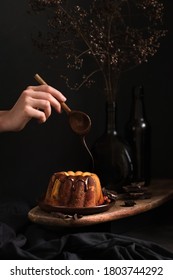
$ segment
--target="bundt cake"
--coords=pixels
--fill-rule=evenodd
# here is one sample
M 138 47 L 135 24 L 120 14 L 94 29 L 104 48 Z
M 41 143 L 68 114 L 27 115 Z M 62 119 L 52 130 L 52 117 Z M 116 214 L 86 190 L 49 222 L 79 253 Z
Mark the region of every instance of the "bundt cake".
M 47 190 L 45 195 L 44 202 L 50 205 L 54 206 L 77 207 L 75 208 L 88 207 L 94 207 L 100 205 L 104 203 L 104 197 L 101 186 L 100 181 L 97 175 L 93 173 L 78 171 L 76 172 L 70 171 L 66 172 L 58 172 L 53 174 L 50 179 Z

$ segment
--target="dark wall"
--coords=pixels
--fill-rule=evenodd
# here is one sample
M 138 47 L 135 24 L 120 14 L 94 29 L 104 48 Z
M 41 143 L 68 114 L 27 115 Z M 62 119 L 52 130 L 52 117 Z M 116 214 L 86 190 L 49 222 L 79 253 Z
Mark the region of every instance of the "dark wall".
M 28 13 L 28 0 L 22 0 L 15 1 L 5 0 L 1 0 L 0 19 L 0 40 L 1 44 L 0 65 L 1 88 L 0 92 L 0 109 L 9 109 L 15 102 L 22 91 L 26 86 L 36 84 L 33 77 L 36 72 L 40 73 L 48 82 L 56 87 L 66 95 L 68 100 L 68 104 L 71 108 L 83 110 L 90 115 L 92 122 L 92 129 L 87 139 L 89 147 L 104 130 L 104 109 L 102 88 L 97 84 L 91 89 L 82 89 L 79 93 L 74 93 L 67 89 L 64 84 L 59 75 L 64 66 L 63 61 L 59 62 L 53 62 L 33 46 L 31 38 L 33 33 L 41 27 L 45 28 L 46 21 L 44 16 L 34 16 Z M 22 198 L 27 198 L 33 201 L 38 198 L 47 186 L 48 181 L 52 173 L 56 171 L 67 170 L 88 169 L 90 164 L 90 159 L 86 151 L 81 144 L 81 139 L 72 133 L 68 125 L 66 114 L 64 112 L 59 116 L 54 111 L 46 124 L 38 125 L 33 119 L 24 130 L 18 133 L 4 133 L 0 135 L 0 152 L 1 160 L 0 183 L 1 195 L 16 195 L 20 194 Z M 152 177 L 173 177 L 173 105 L 173 95 L 171 86 L 172 80 L 172 56 L 173 42 L 172 38 L 173 28 L 172 20 L 173 4 L 171 0 L 165 0 L 166 14 L 166 23 L 168 26 L 169 32 L 166 38 L 162 40 L 159 51 L 148 64 L 143 65 L 123 76 L 121 82 L 121 90 L 118 99 L 118 129 L 120 134 L 123 134 L 124 126 L 129 116 L 130 98 L 130 94 L 132 86 L 139 83 L 144 83 L 146 107 L 148 119 L 152 128 L 152 153 L 151 157 L 152 171 Z

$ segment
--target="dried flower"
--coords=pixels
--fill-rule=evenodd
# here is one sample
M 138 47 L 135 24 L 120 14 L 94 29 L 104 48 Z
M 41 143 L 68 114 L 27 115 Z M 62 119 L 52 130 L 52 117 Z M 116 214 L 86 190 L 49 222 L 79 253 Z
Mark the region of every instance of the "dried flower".
M 83 85 L 90 86 L 94 83 L 94 75 L 99 72 L 103 75 L 105 86 L 105 91 L 108 101 L 116 100 L 116 94 L 114 90 L 116 87 L 116 83 L 123 72 L 131 69 L 139 65 L 144 62 L 148 62 L 149 58 L 155 55 L 160 45 L 159 39 L 166 35 L 166 30 L 163 29 L 164 5 L 158 0 L 89 0 L 85 1 L 51 0 L 30 0 L 31 9 L 36 12 L 47 11 L 49 16 L 48 23 L 49 31 L 45 34 L 41 32 L 34 42 L 38 47 L 52 58 L 58 58 L 62 50 L 65 54 L 67 65 L 67 69 L 78 71 L 84 68 L 87 73 L 82 75 L 80 83 L 69 84 L 69 79 L 68 75 L 61 75 L 65 80 L 67 85 L 72 89 L 79 90 Z M 90 62 L 92 57 L 93 60 L 89 68 L 88 61 Z

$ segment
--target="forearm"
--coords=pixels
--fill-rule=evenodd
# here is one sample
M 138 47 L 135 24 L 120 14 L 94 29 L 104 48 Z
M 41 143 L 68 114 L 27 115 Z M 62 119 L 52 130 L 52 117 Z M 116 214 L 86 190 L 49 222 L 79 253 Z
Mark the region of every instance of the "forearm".
M 8 116 L 7 118 L 8 111 L 2 110 L 0 112 L 0 132 L 4 132 L 9 130 L 8 127 L 9 126 L 8 123 Z

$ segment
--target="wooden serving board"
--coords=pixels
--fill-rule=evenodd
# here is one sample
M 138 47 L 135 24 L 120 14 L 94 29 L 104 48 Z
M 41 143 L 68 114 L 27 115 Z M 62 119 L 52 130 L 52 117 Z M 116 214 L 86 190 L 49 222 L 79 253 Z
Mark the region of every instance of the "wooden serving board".
M 153 180 L 148 188 L 151 193 L 151 198 L 134 200 L 136 204 L 134 206 L 126 207 L 124 205 L 124 201 L 121 196 L 117 199 L 107 211 L 101 213 L 86 215 L 80 217 L 74 216 L 76 215 L 70 216 L 68 215 L 66 216 L 60 213 L 48 213 L 42 210 L 37 206 L 30 210 L 28 214 L 29 219 L 33 222 L 42 225 L 57 227 L 77 227 L 94 225 L 99 223 L 108 222 L 124 218 L 142 213 L 148 211 L 161 205 L 173 198 L 173 180 Z

